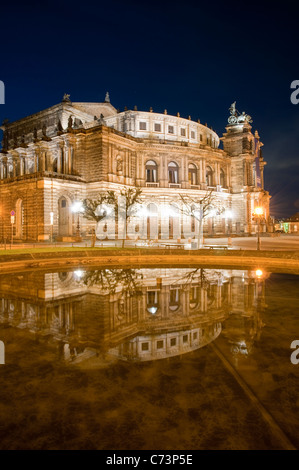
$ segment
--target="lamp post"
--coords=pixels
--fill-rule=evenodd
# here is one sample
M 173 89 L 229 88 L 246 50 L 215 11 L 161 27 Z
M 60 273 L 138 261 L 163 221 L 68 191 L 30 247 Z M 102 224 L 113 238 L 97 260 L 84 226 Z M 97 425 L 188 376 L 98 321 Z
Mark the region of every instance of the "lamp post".
M 256 207 L 254 210 L 253 214 L 252 214 L 255 220 L 257 220 L 258 227 L 257 238 L 257 250 L 260 250 L 261 248 L 260 230 L 260 226 L 261 220 L 264 215 L 264 212 L 262 207 Z
M 54 216 L 54 212 L 51 211 L 50 214 L 50 241 L 52 244 L 53 240 L 53 232 Z
M 78 242 L 82 241 L 81 233 L 80 232 L 80 212 L 83 212 L 84 210 L 81 201 L 75 201 L 72 206 L 71 209 L 73 213 L 77 214 L 77 221 L 76 232 L 75 241 Z

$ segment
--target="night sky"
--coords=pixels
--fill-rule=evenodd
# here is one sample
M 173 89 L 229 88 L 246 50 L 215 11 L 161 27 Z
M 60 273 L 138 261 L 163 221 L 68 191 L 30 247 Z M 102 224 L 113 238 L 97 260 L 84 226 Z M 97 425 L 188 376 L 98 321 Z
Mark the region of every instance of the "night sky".
M 167 109 L 169 115 L 179 113 L 183 117 L 191 117 L 209 125 L 221 136 L 225 132 L 230 104 L 235 100 L 237 109 L 253 116 L 253 131 L 257 129 L 264 144 L 263 155 L 268 164 L 265 169 L 265 185 L 271 196 L 271 214 L 278 217 L 287 217 L 299 211 L 299 134 L 299 106 L 291 103 L 291 82 L 299 79 L 299 44 L 298 3 L 292 2 L 208 1 L 126 1 L 92 2 L 87 0 L 82 2 L 14 1 L 1 5 L 1 54 L 0 77 L 6 88 L 5 104 L 0 106 L 0 121 L 6 118 L 12 121 L 59 103 L 64 93 L 70 93 L 72 101 L 103 101 L 107 90 L 110 94 L 111 103 L 121 110 L 137 105 L 138 109 L 162 112 Z

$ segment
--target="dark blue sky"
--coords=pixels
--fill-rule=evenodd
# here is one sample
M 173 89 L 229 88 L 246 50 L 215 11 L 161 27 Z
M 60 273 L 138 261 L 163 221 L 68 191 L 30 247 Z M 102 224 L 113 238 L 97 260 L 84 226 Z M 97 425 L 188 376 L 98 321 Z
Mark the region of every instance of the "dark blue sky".
M 157 112 L 177 113 L 208 124 L 221 135 L 225 130 L 230 104 L 237 100 L 237 109 L 251 115 L 253 119 L 253 130 L 257 129 L 264 144 L 263 155 L 268 164 L 265 170 L 266 187 L 272 196 L 272 215 L 288 216 L 299 210 L 299 132 L 299 105 L 293 105 L 290 100 L 292 80 L 299 80 L 299 32 L 296 2 L 207 1 L 132 1 L 38 2 L 33 0 L 1 5 L 1 22 L 0 26 L 1 46 L 0 80 L 4 81 L 6 88 L 6 104 L 0 106 L 0 119 L 15 120 L 60 102 L 64 93 L 70 93 L 72 101 L 103 101 L 106 91 L 110 91 L 111 103 L 122 111 L 124 106 L 147 110 L 151 107 Z

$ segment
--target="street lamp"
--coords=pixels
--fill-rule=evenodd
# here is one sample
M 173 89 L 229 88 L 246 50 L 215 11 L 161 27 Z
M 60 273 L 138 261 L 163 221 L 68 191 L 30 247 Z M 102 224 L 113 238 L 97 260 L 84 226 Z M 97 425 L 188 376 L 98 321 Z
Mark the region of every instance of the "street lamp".
M 263 271 L 261 269 L 257 269 L 255 272 L 257 279 L 260 279 L 263 275 Z
M 77 221 L 76 234 L 75 241 L 79 242 L 83 240 L 82 239 L 80 231 L 80 212 L 83 212 L 84 210 L 83 206 L 81 201 L 75 201 L 72 206 L 71 209 L 73 213 L 77 214 Z
M 261 248 L 260 231 L 260 227 L 261 219 L 262 219 L 264 215 L 264 211 L 262 207 L 257 207 L 253 210 L 255 211 L 252 213 L 254 220 L 257 220 L 258 227 L 257 238 L 257 250 L 260 250 Z

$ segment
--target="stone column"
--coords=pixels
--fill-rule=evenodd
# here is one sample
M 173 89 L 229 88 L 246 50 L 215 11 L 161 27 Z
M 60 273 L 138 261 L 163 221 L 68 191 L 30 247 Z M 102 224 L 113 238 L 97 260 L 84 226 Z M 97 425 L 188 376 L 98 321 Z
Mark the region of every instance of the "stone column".
M 20 175 L 23 176 L 24 174 L 24 157 L 20 157 Z
M 216 162 L 215 167 L 215 185 L 219 185 L 220 183 L 220 163 L 218 162 Z
M 62 149 L 60 146 L 57 152 L 57 173 L 61 173 L 62 171 Z
M 36 173 L 37 172 L 39 168 L 38 167 L 38 154 L 39 153 L 35 152 L 34 157 L 34 173 Z
M 160 163 L 161 167 L 160 176 L 160 187 L 164 187 L 162 188 L 168 187 L 168 172 L 167 157 L 164 155 L 160 157 Z
M 65 146 L 64 149 L 64 165 L 63 172 L 64 174 L 68 174 L 68 166 L 69 162 L 67 161 L 69 161 L 68 156 L 68 146 Z
M 41 151 L 41 157 L 40 155 L 41 163 L 41 172 L 44 172 L 45 170 L 45 152 L 43 151 Z
M 68 174 L 72 174 L 72 146 L 69 146 L 68 149 Z
M 231 184 L 231 169 L 230 165 L 227 165 L 226 170 L 226 182 L 227 188 L 230 188 Z
M 205 159 L 201 159 L 200 164 L 201 162 L 201 174 L 200 183 L 201 189 L 205 189 L 206 187 L 206 176 L 205 178 L 206 172 L 206 163 Z

